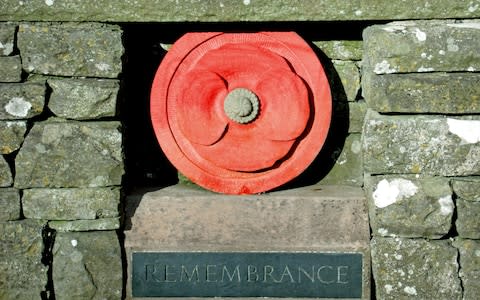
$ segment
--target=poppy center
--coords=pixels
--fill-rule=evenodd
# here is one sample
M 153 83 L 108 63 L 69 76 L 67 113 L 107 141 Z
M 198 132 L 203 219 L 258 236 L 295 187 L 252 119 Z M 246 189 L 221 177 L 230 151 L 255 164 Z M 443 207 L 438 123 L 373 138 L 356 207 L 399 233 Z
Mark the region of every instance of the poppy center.
M 251 91 L 247 89 L 243 88 L 238 88 L 231 91 L 226 97 L 224 101 L 224 111 L 230 120 L 242 124 L 248 123 L 254 120 L 258 116 L 259 110 L 259 101 L 257 96 Z

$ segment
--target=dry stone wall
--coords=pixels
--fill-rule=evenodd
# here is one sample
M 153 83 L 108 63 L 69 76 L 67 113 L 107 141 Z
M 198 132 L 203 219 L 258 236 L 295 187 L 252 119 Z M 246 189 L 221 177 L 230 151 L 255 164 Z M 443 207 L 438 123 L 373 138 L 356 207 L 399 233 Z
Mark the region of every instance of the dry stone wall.
M 117 119 L 117 103 L 120 85 L 118 77 L 122 69 L 122 32 L 118 26 L 93 23 L 0 23 L 0 154 L 0 201 L 2 208 L 0 215 L 0 234 L 2 238 L 0 245 L 0 299 L 120 299 L 122 295 L 122 265 L 120 244 L 116 230 L 120 228 L 121 208 L 120 188 L 124 172 L 121 123 Z

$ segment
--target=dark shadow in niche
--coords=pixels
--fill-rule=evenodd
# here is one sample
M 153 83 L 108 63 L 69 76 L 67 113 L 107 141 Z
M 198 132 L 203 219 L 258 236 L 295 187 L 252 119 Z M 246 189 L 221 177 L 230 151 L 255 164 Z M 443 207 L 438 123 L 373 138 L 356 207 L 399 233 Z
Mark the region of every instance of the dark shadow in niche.
M 156 189 L 178 183 L 178 178 L 176 170 L 170 163 L 161 150 L 154 134 L 150 119 L 149 102 L 151 85 L 156 71 L 162 59 L 166 53 L 165 46 L 171 44 L 187 32 L 205 32 L 209 31 L 224 32 L 290 31 L 295 31 L 307 41 L 350 40 L 361 40 L 361 35 L 364 28 L 373 24 L 372 22 L 296 22 L 198 23 L 191 23 L 162 23 L 120 24 L 124 32 L 124 43 L 125 49 L 122 94 L 122 101 L 119 109 L 124 128 L 124 140 L 126 161 L 126 174 L 124 180 L 124 186 L 128 195 L 134 189 L 148 187 Z M 320 153 L 313 163 L 302 175 L 278 189 L 283 189 L 308 185 L 316 183 L 324 177 L 333 166 L 337 157 L 340 153 L 348 133 L 348 107 L 345 92 L 329 58 L 315 46 L 311 45 L 321 61 L 327 73 L 333 92 L 333 112 L 331 128 L 326 141 Z

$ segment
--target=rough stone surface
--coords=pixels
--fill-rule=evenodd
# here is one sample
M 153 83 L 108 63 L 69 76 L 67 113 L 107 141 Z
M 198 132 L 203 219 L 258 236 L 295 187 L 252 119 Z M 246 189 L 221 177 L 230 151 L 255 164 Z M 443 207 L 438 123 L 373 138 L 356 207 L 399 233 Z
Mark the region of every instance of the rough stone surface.
M 331 59 L 340 60 L 355 60 L 357 61 L 362 59 L 363 47 L 362 41 L 354 40 L 335 40 L 333 41 L 314 41 L 313 44 L 319 48 L 325 55 Z
M 480 45 L 480 20 L 465 20 L 458 23 L 452 20 L 447 21 L 417 21 L 395 22 L 384 25 L 369 26 L 363 33 L 364 41 L 364 66 L 367 71 L 382 74 L 416 72 L 449 71 L 472 71 L 480 70 L 480 53 L 478 49 Z
M 25 119 L 30 118 L 39 114 L 43 111 L 45 100 L 45 85 L 42 83 L 22 83 L 0 84 L 0 119 L 8 120 L 11 119 Z
M 13 152 L 19 149 L 24 140 L 24 136 L 27 129 L 27 125 L 26 121 L 0 121 L 0 154 L 8 154 Z
M 141 22 L 152 21 L 164 22 L 181 21 L 280 21 L 363 20 L 394 19 L 412 19 L 419 18 L 423 19 L 442 18 L 470 18 L 479 16 L 478 0 L 461 0 L 457 1 L 445 0 L 417 0 L 388 2 L 381 2 L 377 0 L 347 1 L 311 0 L 302 1 L 280 0 L 258 0 L 226 1 L 222 2 L 214 1 L 181 0 L 174 1 L 156 0 L 131 0 L 114 3 L 108 0 L 58 1 L 23 1 L 21 6 L 17 0 L 5 0 L 0 3 L 0 20 L 31 20 L 54 21 L 112 21 L 116 22 L 131 21 Z
M 458 239 L 454 241 L 454 246 L 459 249 L 460 256 L 459 260 L 460 266 L 460 270 L 459 275 L 462 280 L 462 284 L 464 292 L 463 297 L 464 300 L 473 300 L 478 299 L 478 295 L 480 295 L 480 241 Z
M 20 195 L 19 190 L 12 188 L 0 188 L 0 208 L 1 206 L 0 214 L 0 222 L 16 220 L 20 219 L 21 214 Z
M 122 137 L 119 131 L 120 122 L 64 122 L 53 120 L 45 122 L 36 123 L 27 136 L 24 143 L 15 160 L 16 168 L 15 186 L 19 188 L 40 187 L 96 187 L 120 185 L 122 176 L 124 172 L 122 152 Z
M 16 56 L 2 57 L 0 55 L 0 82 L 20 82 L 21 80 L 22 69 L 20 56 Z
M 442 299 L 446 300 L 457 299 L 462 299 L 462 293 L 461 284 L 458 275 L 457 250 L 446 240 L 431 241 L 420 239 L 382 238 L 374 238 L 371 243 L 372 257 L 372 268 L 375 282 L 377 299 Z
M 10 167 L 9 165 L 2 155 L 0 155 L 0 187 L 7 187 L 12 185 L 13 181 L 13 180 Z
M 362 132 L 365 117 L 367 110 L 367 105 L 365 101 L 361 100 L 359 101 L 353 102 L 349 102 L 348 104 L 349 118 L 349 127 L 348 132 L 351 133 L 358 133 Z
M 71 76 L 101 77 L 114 78 L 118 76 L 122 69 L 121 58 L 123 51 L 121 36 L 121 31 L 118 26 L 92 23 L 74 24 L 65 23 L 60 24 L 36 23 L 20 24 L 18 35 L 18 45 L 22 58 L 23 67 L 27 72 L 50 75 Z M 24 6 L 29 6 L 29 2 Z
M 93 219 L 117 217 L 119 213 L 120 192 L 118 188 L 63 188 L 61 189 L 30 189 L 24 190 L 22 200 L 24 214 L 26 218 L 53 220 L 66 220 Z
M 360 88 L 360 73 L 358 68 L 355 62 L 349 61 L 334 60 L 333 63 L 334 71 L 333 76 L 338 76 L 340 80 L 338 83 L 341 85 L 332 87 L 335 90 L 334 93 L 340 89 L 345 96 L 348 101 L 355 101 L 357 95 Z
M 44 249 L 42 236 L 42 232 L 45 222 L 34 220 L 24 220 L 22 221 L 0 222 L 0 235 L 2 239 L 0 243 L 0 299 L 12 300 L 17 299 L 42 299 L 41 294 L 44 293 L 47 282 L 47 267 L 42 264 L 42 253 Z
M 49 109 L 57 116 L 69 119 L 77 119 L 81 120 L 115 116 L 116 110 L 117 96 L 119 88 L 119 82 L 116 80 L 94 79 L 48 79 L 48 84 L 52 89 L 52 93 L 48 105 Z
M 12 23 L 0 23 L 0 56 L 8 56 L 12 54 L 14 50 L 14 43 L 15 37 L 16 25 Z
M 366 172 L 374 174 L 410 173 L 417 174 L 422 173 L 428 175 L 459 176 L 474 175 L 480 174 L 480 120 L 470 118 L 427 116 L 412 115 L 408 116 L 383 116 L 368 110 L 364 127 L 363 138 L 364 168 Z
M 452 183 L 453 189 L 456 195 L 461 198 L 467 200 L 480 202 L 480 177 L 465 177 L 463 178 L 458 178 L 453 180 Z
M 414 74 L 399 74 L 377 75 L 370 73 L 363 78 L 363 94 L 370 108 L 380 112 L 440 113 L 459 114 L 480 113 L 480 73 L 436 73 Z
M 452 182 L 453 189 L 457 197 L 457 213 L 456 228 L 460 237 L 467 238 L 480 239 L 480 220 L 478 216 L 480 215 L 480 178 L 470 177 L 454 179 Z
M 63 233 L 57 233 L 53 251 L 53 270 L 52 275 L 54 283 L 55 298 L 59 300 L 66 299 L 70 300 L 83 299 L 120 299 L 122 295 L 122 266 L 120 246 L 116 233 L 113 231 L 99 232 Z
M 115 230 L 120 228 L 120 218 L 100 218 L 102 219 L 90 220 L 86 220 L 64 221 L 49 221 L 49 227 L 59 232 L 67 232 L 86 231 L 111 230 Z
M 355 186 L 363 186 L 363 169 L 361 149 L 361 138 L 360 134 L 350 134 L 346 139 L 342 149 L 336 149 L 338 155 L 334 166 L 322 180 L 322 184 L 350 185 Z
M 369 204 L 370 225 L 372 229 L 372 234 L 376 236 L 426 237 L 431 238 L 439 238 L 446 235 L 451 229 L 455 205 L 452 199 L 452 193 L 448 179 L 441 177 L 428 177 L 416 178 L 416 176 L 398 175 L 388 176 L 365 176 L 365 188 Z

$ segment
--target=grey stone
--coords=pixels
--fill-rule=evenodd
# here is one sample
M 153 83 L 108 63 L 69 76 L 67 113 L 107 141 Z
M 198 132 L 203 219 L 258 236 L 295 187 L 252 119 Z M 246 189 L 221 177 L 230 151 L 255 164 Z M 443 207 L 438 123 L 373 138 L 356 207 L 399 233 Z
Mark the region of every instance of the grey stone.
M 42 264 L 42 255 L 44 248 L 42 234 L 42 230 L 45 225 L 45 221 L 33 220 L 21 220 L 23 221 L 0 222 L 0 235 L 2 239 L 0 246 L 0 299 L 12 300 L 17 299 L 42 299 L 41 294 L 45 292 L 45 288 L 48 280 L 47 271 L 48 268 Z
M 313 44 L 321 50 L 325 55 L 331 59 L 340 60 L 353 60 L 357 61 L 362 59 L 363 47 L 363 42 L 356 40 L 329 40 L 327 41 L 314 41 Z
M 480 142 L 475 134 L 480 131 L 480 120 L 476 117 L 445 117 L 412 115 L 408 116 L 383 116 L 368 110 L 366 117 L 363 134 L 364 167 L 366 172 L 374 174 L 386 174 L 401 173 L 450 176 L 480 175 Z
M 53 270 L 52 274 L 54 285 L 55 298 L 59 300 L 66 299 L 70 300 L 81 299 L 120 299 L 122 295 L 122 264 L 120 246 L 116 233 L 113 231 L 106 231 L 102 232 L 93 232 L 57 233 L 53 250 Z
M 44 83 L 37 82 L 33 83 L 18 83 L 0 84 L 0 119 L 8 120 L 11 119 L 25 119 L 30 118 L 39 114 L 43 111 L 45 100 L 45 92 L 46 88 Z
M 480 73 L 441 73 L 376 75 L 369 73 L 363 77 L 363 94 L 370 108 L 380 112 L 440 113 L 457 114 L 480 113 Z
M 1 206 L 0 215 L 0 222 L 7 221 L 11 221 L 20 219 L 21 214 L 20 195 L 19 190 L 12 188 L 0 188 L 0 208 Z
M 326 176 L 321 181 L 322 184 L 342 185 L 363 186 L 363 169 L 361 149 L 361 134 L 350 134 L 346 139 L 342 149 L 336 149 L 336 153 L 338 156 L 333 167 Z
M 69 119 L 77 119 L 81 120 L 115 116 L 116 110 L 117 96 L 119 88 L 119 82 L 116 80 L 94 79 L 48 79 L 48 84 L 52 89 L 52 93 L 48 105 L 49 108 L 56 116 Z
M 24 140 L 24 136 L 27 130 L 27 125 L 26 121 L 0 121 L 0 154 L 8 154 L 13 152 L 20 148 Z
M 415 21 L 395 22 L 384 25 L 369 26 L 363 33 L 364 41 L 364 66 L 366 71 L 379 74 L 443 71 L 472 71 L 480 70 L 480 53 L 478 49 L 480 45 L 480 20 L 466 20 L 458 22 L 451 20 L 446 21 Z
M 459 260 L 460 266 L 460 270 L 459 274 L 462 281 L 463 291 L 464 289 L 463 298 L 465 300 L 473 300 L 478 299 L 478 295 L 480 295 L 480 241 L 469 240 L 459 239 L 455 239 L 454 246 L 458 248 L 460 256 Z
M 0 82 L 20 82 L 22 78 L 21 79 L 22 72 L 22 68 L 20 56 L 16 55 L 18 56 L 1 57 L 0 55 Z
M 16 25 L 12 23 L 0 23 L 0 56 L 8 56 L 12 54 L 14 50 L 15 42 L 15 37 Z
M 420 177 L 404 175 L 391 175 L 387 176 L 365 176 L 365 188 L 369 205 L 370 225 L 372 229 L 372 234 L 376 236 L 426 237 L 431 238 L 440 238 L 444 236 L 450 231 L 455 207 L 452 197 L 452 193 L 448 179 L 441 177 Z
M 102 219 L 88 220 L 61 221 L 49 221 L 49 227 L 59 232 L 65 232 L 88 231 L 111 230 L 115 230 L 120 228 L 120 218 L 100 218 Z
M 349 61 L 334 60 L 332 63 L 335 70 L 334 72 L 337 74 L 340 80 L 339 84 L 342 85 L 332 87 L 334 94 L 338 90 L 345 94 L 346 99 L 349 101 L 355 101 L 357 95 L 360 88 L 360 73 L 358 68 L 355 62 Z
M 462 178 L 453 179 L 452 183 L 453 189 L 456 195 L 461 198 L 466 200 L 475 201 L 480 201 L 480 178 L 476 177 L 466 177 Z
M 96 187 L 120 185 L 124 170 L 122 152 L 122 136 L 119 131 L 120 123 L 115 121 L 103 122 L 63 122 L 54 120 L 45 122 L 36 123 L 27 136 L 24 143 L 15 160 L 16 170 L 15 186 L 19 188 L 44 187 Z
M 362 132 L 362 130 L 366 113 L 368 108 L 366 102 L 362 100 L 361 100 L 354 102 L 349 102 L 348 104 L 349 118 L 349 127 L 348 132 L 351 133 L 358 133 Z
M 442 299 L 447 300 L 462 299 L 462 292 L 461 283 L 458 276 L 457 250 L 446 240 L 431 241 L 420 239 L 382 238 L 374 238 L 371 243 L 372 255 L 372 269 L 375 282 L 377 299 Z
M 118 76 L 121 71 L 122 65 L 121 58 L 123 51 L 120 27 L 113 25 L 90 23 L 75 24 L 67 23 L 60 24 L 36 23 L 29 23 L 19 25 L 18 44 L 22 58 L 23 67 L 27 72 L 52 75 L 69 76 L 103 77 L 114 78 Z
M 411 0 L 406 3 L 401 1 L 381 2 L 377 0 L 349 1 L 310 0 L 306 1 L 275 0 L 229 1 L 220 2 L 216 1 L 181 0 L 174 1 L 156 0 L 129 0 L 114 4 L 107 0 L 85 0 L 80 2 L 62 1 L 47 2 L 41 1 L 24 1 L 22 6 L 17 0 L 5 0 L 0 3 L 0 20 L 76 21 L 125 22 L 145 22 L 154 21 L 158 22 L 233 21 L 312 21 L 335 20 L 369 20 L 453 18 L 471 18 L 479 16 L 478 5 L 478 0 L 459 1 L 443 0 L 438 0 L 434 2 L 425 0 Z
M 457 204 L 457 214 L 456 227 L 459 237 L 465 238 L 480 239 L 480 217 L 479 219 L 480 211 L 480 201 L 470 201 L 459 198 L 456 202 Z
M 39 189 L 28 189 L 24 190 L 22 200 L 24 214 L 26 218 L 53 220 L 67 220 L 92 219 L 117 217 L 119 214 L 120 192 L 118 188 L 77 188 L 45 189 L 41 188 Z
M 0 187 L 8 187 L 12 185 L 13 181 L 11 170 L 9 165 L 2 155 L 0 155 Z

